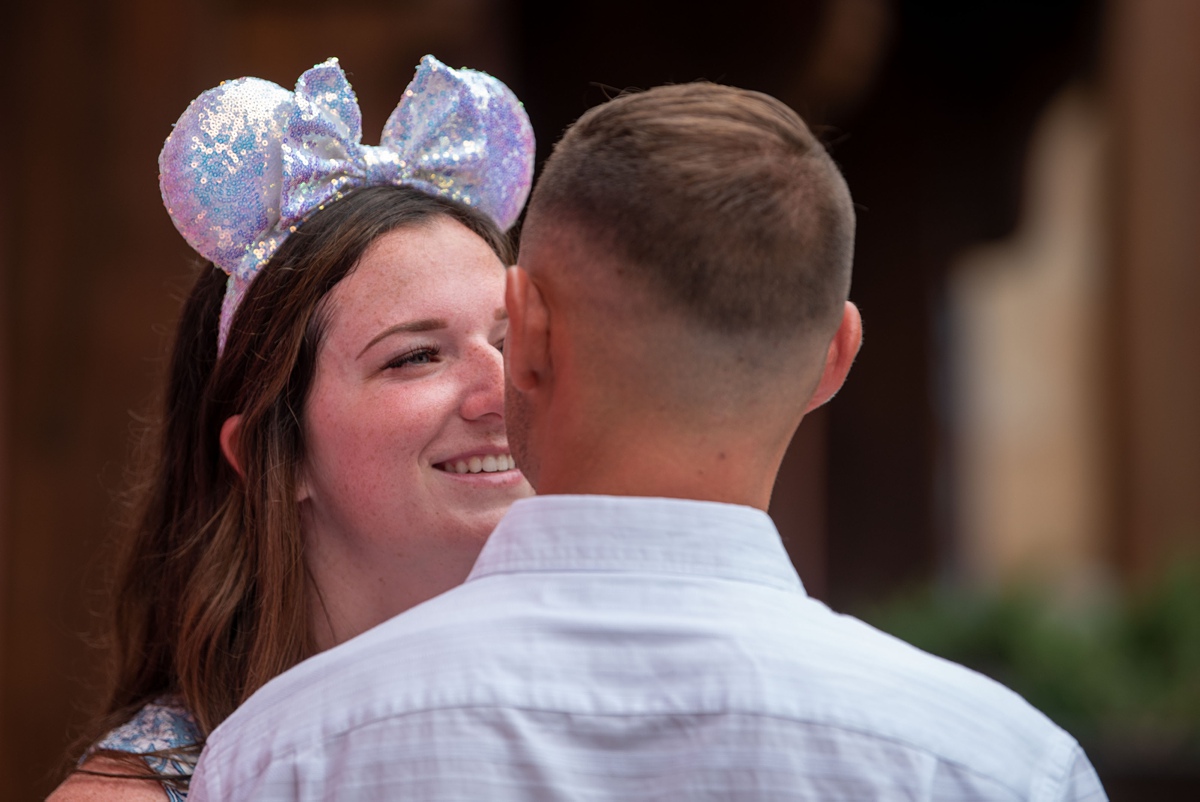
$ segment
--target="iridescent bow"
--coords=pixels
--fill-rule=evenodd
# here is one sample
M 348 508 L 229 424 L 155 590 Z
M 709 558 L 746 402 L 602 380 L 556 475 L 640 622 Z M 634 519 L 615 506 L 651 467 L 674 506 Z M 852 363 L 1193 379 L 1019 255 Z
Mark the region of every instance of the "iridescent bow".
M 296 226 L 317 208 L 360 186 L 404 184 L 479 208 L 505 230 L 514 223 L 528 195 L 532 178 L 534 150 L 532 128 L 522 105 L 502 82 L 480 71 L 451 69 L 427 54 L 385 126 L 380 146 L 361 145 L 361 116 L 355 95 L 335 58 L 304 72 L 292 93 L 262 78 L 244 78 L 224 83 L 199 95 L 182 115 L 160 153 L 160 189 L 169 214 L 188 244 L 230 275 L 222 310 L 219 343 L 222 349 L 233 313 L 254 276 Z

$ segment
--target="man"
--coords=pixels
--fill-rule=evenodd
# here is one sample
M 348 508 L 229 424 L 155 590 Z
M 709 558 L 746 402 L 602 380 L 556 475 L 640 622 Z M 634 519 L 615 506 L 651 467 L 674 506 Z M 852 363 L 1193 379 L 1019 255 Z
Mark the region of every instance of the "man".
M 466 583 L 297 668 L 268 685 L 212 735 L 198 770 L 192 800 L 302 798 L 677 800 L 1053 800 L 1104 799 L 1094 772 L 1075 741 L 1012 693 L 973 672 L 931 657 L 807 598 L 765 510 L 783 453 L 803 416 L 839 390 L 859 346 L 862 328 L 848 294 L 854 225 L 851 198 L 834 164 L 795 113 L 768 96 L 710 84 L 689 84 L 623 96 L 585 114 L 559 143 L 530 202 L 518 264 L 507 277 L 510 446 L 540 497 L 518 502 L 493 534 Z

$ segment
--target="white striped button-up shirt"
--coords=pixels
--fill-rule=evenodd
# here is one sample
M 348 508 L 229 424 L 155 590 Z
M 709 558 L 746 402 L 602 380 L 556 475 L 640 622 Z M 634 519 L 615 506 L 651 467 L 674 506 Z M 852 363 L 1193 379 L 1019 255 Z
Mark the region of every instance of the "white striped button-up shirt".
M 589 496 L 547 496 L 517 502 L 489 540 L 466 583 L 296 667 L 266 685 L 212 734 L 197 769 L 189 801 L 322 799 L 485 800 L 763 800 L 1103 800 L 1101 785 L 1077 742 L 1015 694 L 977 673 L 933 657 L 807 597 L 770 519 L 759 510 L 710 502 Z

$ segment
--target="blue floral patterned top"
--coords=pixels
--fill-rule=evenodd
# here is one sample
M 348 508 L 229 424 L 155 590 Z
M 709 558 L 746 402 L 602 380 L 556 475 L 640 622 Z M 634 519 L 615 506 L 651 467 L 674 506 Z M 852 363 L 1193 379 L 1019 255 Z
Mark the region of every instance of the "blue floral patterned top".
M 191 714 L 176 697 L 164 697 L 146 705 L 128 722 L 112 730 L 89 750 L 85 758 L 98 749 L 103 749 L 140 754 L 150 770 L 164 778 L 190 778 L 198 758 L 203 739 L 199 728 Z M 170 802 L 185 802 L 187 792 L 177 789 L 171 782 L 164 782 L 163 786 Z M 198 747 L 169 755 L 152 754 L 159 751 L 186 748 L 190 746 Z

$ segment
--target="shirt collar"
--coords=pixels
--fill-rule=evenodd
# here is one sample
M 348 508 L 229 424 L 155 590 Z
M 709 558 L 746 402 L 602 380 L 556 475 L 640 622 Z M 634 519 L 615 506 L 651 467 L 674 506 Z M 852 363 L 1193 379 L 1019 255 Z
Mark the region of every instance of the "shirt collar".
M 611 571 L 683 574 L 752 582 L 804 593 L 803 587 L 769 515 L 751 507 L 714 502 L 678 499 L 584 495 L 549 495 L 520 500 L 514 504 L 487 541 L 467 581 L 502 573 L 553 571 Z

